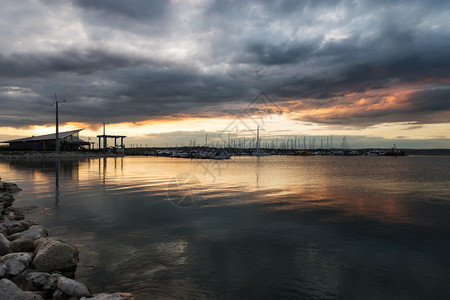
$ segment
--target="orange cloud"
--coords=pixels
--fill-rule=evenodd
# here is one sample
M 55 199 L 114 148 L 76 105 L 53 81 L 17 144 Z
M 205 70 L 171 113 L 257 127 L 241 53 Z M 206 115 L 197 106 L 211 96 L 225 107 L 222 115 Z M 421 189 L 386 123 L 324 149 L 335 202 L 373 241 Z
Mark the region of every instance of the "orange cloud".
M 349 93 L 342 96 L 333 98 L 327 103 L 323 103 L 317 100 L 307 100 L 301 99 L 288 101 L 284 103 L 288 106 L 282 109 L 287 110 L 298 119 L 312 119 L 316 120 L 334 118 L 344 118 L 347 116 L 357 116 L 370 115 L 377 112 L 392 112 L 399 111 L 406 109 L 410 106 L 409 100 L 413 94 L 422 91 L 424 87 L 422 86 L 417 87 L 413 86 L 397 86 L 392 88 L 373 90 L 361 93 Z

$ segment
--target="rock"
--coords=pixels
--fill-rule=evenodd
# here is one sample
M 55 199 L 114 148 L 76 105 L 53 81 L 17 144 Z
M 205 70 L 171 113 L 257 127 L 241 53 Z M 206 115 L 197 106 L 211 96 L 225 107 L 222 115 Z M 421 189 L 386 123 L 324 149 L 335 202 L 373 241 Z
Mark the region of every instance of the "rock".
M 0 256 L 2 256 L 10 252 L 10 241 L 3 235 L 5 234 L 0 233 Z
M 11 220 L 23 220 L 25 217 L 21 209 L 17 209 L 12 207 L 9 207 L 3 210 L 4 215 L 5 214 L 7 214 L 8 219 Z
M 134 298 L 132 294 L 130 293 L 115 293 L 111 294 L 107 293 L 99 293 L 101 294 L 97 294 L 92 298 L 88 298 L 90 299 L 97 300 L 134 300 Z M 83 297 L 79 299 L 89 299 Z
M 0 264 L 0 278 L 2 278 L 6 275 L 7 267 L 5 264 L 1 263 Z
M 66 298 L 64 294 L 61 290 L 57 289 L 56 289 L 53 294 L 52 297 L 53 300 L 65 300 Z
M 79 258 L 79 251 L 73 246 L 60 240 L 51 238 L 41 238 L 34 241 L 35 251 L 35 255 L 32 264 L 36 270 L 50 273 L 56 271 L 71 273 L 75 272 Z
M 5 273 L 8 275 L 16 276 L 26 269 L 28 269 L 30 263 L 32 259 L 32 255 L 30 253 L 24 252 L 20 252 L 18 253 L 10 253 L 5 255 L 0 258 L 0 263 L 4 264 L 7 268 Z
M 46 299 L 51 298 L 53 294 L 57 287 L 57 282 L 59 277 L 62 277 L 62 275 L 57 273 L 53 274 L 45 273 L 47 272 L 41 272 L 31 271 L 26 275 L 25 281 L 28 285 L 23 288 L 25 290 L 37 290 L 42 292 L 42 296 Z
M 11 193 L 15 193 L 23 190 L 16 185 L 18 184 L 13 183 L 9 183 L 3 182 L 3 188 L 2 186 L 3 191 L 5 191 Z
M 44 299 L 50 299 L 48 298 L 52 295 L 50 293 L 50 295 L 45 291 L 32 291 L 33 294 L 37 296 L 39 296 Z
M 26 269 L 16 276 L 9 278 L 12 281 L 21 289 L 27 291 L 31 291 L 33 287 L 32 283 L 27 280 L 26 279 L 27 275 L 31 272 L 29 269 Z
M 58 279 L 61 277 L 63 277 L 63 275 L 58 273 L 54 273 L 50 275 L 50 278 L 46 285 L 45 284 L 44 289 L 48 289 L 55 290 L 57 287 Z
M 4 279 L 0 280 L 0 299 L 17 300 L 43 300 L 44 298 L 37 294 L 35 294 L 31 292 L 25 292 L 23 291 L 19 288 L 11 281 L 7 279 Z
M 9 236 L 26 230 L 31 226 L 36 225 L 36 223 L 32 221 L 18 221 L 20 222 L 16 222 L 8 224 L 5 226 L 7 231 L 7 235 Z
M 7 230 L 5 226 L 3 225 L 5 224 L 0 224 L 0 233 L 6 236 L 7 236 Z
M 3 195 L 3 196 L 0 201 L 2 202 L 3 206 L 4 209 L 10 207 L 14 201 L 14 197 L 11 195 Z
M 10 252 L 34 252 L 34 242 L 31 238 L 25 237 L 20 237 L 10 242 L 9 246 Z
M 70 296 L 81 297 L 89 297 L 92 295 L 91 294 L 87 287 L 83 284 L 79 282 L 69 278 L 64 277 L 60 277 L 58 280 L 57 288 L 63 292 L 65 294 Z
M 25 218 L 24 214 L 20 213 L 15 213 L 14 216 L 15 214 L 14 220 L 21 220 L 25 219 Z
M 34 286 L 39 288 L 44 289 L 44 286 L 46 286 L 50 279 L 51 274 L 44 272 L 30 272 L 25 279 L 31 282 Z
M 9 240 L 13 241 L 19 238 L 26 238 L 30 239 L 34 241 L 40 238 L 47 237 L 48 235 L 48 230 L 42 226 L 38 225 L 31 225 L 27 230 L 17 233 L 13 234 L 9 236 Z
M 101 293 L 99 294 L 95 294 L 92 298 L 88 298 L 84 297 L 80 298 L 80 300 L 129 300 L 133 299 L 131 295 L 132 294 L 127 294 L 115 293 L 111 294 L 107 293 Z M 123 296 L 121 295 L 125 295 L 125 297 Z
M 7 215 L 8 219 L 11 220 L 15 220 L 15 216 L 14 212 L 9 212 Z
M 26 280 L 32 283 L 33 286 L 41 290 L 47 291 L 51 290 L 53 291 L 57 288 L 58 280 L 59 278 L 63 277 L 63 275 L 56 273 L 51 274 L 44 272 L 38 272 L 32 271 L 27 275 Z

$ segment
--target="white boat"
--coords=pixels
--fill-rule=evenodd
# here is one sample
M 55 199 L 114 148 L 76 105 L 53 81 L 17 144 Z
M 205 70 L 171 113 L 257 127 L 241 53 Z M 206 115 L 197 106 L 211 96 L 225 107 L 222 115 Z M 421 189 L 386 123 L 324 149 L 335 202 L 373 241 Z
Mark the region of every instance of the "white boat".
M 172 157 L 185 158 L 189 157 L 190 155 L 190 153 L 184 152 L 176 152 L 172 154 Z

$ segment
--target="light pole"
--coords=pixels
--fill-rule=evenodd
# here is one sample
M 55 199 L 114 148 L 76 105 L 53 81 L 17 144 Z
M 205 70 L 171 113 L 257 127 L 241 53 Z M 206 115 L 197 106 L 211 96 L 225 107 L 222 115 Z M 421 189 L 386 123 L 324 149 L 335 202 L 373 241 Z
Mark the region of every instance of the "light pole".
M 55 102 L 54 102 L 50 105 L 51 107 L 54 103 L 55 104 L 56 110 L 56 122 L 55 120 L 56 125 L 55 142 L 55 151 L 58 152 L 59 152 L 60 148 L 59 137 L 59 121 L 58 117 L 59 111 L 58 106 L 60 102 L 57 98 L 56 93 L 55 94 Z M 67 102 L 65 101 L 67 100 L 63 100 L 63 103 Z
M 103 149 L 104 153 L 106 150 L 107 143 L 105 131 L 105 125 L 110 123 L 107 123 L 103 122 L 103 140 L 104 138 L 103 143 Z

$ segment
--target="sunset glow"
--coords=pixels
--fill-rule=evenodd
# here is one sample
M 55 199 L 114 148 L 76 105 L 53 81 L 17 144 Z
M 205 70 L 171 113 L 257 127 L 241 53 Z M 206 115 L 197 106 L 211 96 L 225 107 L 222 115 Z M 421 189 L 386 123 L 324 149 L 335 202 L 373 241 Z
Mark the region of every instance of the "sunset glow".
M 68 100 L 60 108 L 60 131 L 82 129 L 81 136 L 95 142 L 105 122 L 108 134 L 127 135 L 126 145 L 141 144 L 159 146 L 199 143 L 209 136 L 212 141 L 225 133 L 236 138 L 252 138 L 258 125 L 262 128 L 264 139 L 293 139 L 300 136 L 320 140 L 333 135 L 340 139 L 346 136 L 353 147 L 384 147 L 396 144 L 402 147 L 450 148 L 450 67 L 448 56 L 450 23 L 444 12 L 448 10 L 448 3 L 408 2 L 408 9 L 395 3 L 374 4 L 370 2 L 298 3 L 279 2 L 275 3 L 208 1 L 168 1 L 130 5 L 119 2 L 113 5 L 88 1 L 52 3 L 38 1 L 28 4 L 4 4 L 0 13 L 0 28 L 10 28 L 0 35 L 0 141 L 55 132 L 54 110 L 55 92 L 59 100 Z

